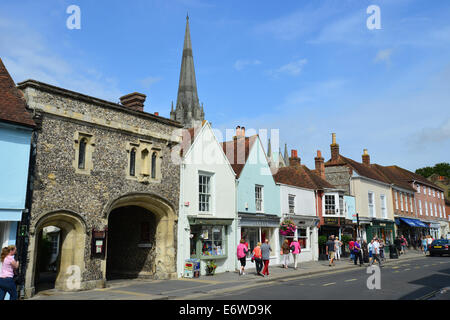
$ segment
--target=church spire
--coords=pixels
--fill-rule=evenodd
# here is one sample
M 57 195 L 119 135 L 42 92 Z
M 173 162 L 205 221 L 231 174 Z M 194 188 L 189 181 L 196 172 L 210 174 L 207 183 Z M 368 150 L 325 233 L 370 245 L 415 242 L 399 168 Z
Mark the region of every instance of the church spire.
M 190 33 L 189 18 L 189 14 L 186 17 L 186 25 L 183 49 L 179 83 L 178 91 L 175 114 L 175 120 L 181 122 L 186 127 L 194 127 L 196 122 L 201 122 L 204 118 L 203 112 L 200 112 L 200 107 L 197 89 L 192 48 Z M 179 109 L 183 109 L 183 112 L 177 112 Z

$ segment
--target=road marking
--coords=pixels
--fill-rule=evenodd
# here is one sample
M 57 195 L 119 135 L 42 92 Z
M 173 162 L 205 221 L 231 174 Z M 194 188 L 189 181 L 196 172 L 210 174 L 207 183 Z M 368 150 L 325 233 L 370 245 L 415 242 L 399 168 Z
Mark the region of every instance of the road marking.
M 420 269 L 419 265 L 418 267 L 415 267 L 415 269 Z
M 392 267 L 392 269 L 399 269 L 401 267 Z
M 323 286 L 327 286 L 336 284 L 336 282 L 332 282 L 334 283 L 328 283 L 323 285 Z
M 394 273 L 399 273 L 401 271 L 394 271 Z
M 108 292 L 111 292 L 125 294 L 130 295 L 143 296 L 147 297 L 152 296 L 152 295 L 141 293 L 134 292 L 122 290 L 108 290 Z
M 184 278 L 180 278 L 176 280 L 179 281 L 189 281 L 202 283 L 213 284 L 218 284 L 222 283 L 220 281 L 204 280 L 196 279 Z
M 350 280 L 345 280 L 345 282 L 357 281 L 356 280 L 358 279 L 348 279 Z
M 404 269 L 404 271 L 408 271 L 412 269 L 408 268 L 406 269 Z

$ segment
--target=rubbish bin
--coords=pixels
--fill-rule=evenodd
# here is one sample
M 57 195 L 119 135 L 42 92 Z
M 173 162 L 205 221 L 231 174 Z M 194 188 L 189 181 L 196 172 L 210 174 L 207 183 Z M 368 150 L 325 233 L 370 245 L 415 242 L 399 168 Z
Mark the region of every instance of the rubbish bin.
M 389 258 L 392 259 L 398 259 L 398 253 L 396 248 L 394 244 L 390 244 L 392 245 L 389 245 Z

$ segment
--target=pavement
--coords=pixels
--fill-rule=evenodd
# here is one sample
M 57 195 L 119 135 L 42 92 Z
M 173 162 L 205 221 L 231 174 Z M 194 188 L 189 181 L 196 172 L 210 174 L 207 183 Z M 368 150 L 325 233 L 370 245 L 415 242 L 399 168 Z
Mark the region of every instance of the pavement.
M 228 272 L 216 274 L 212 276 L 202 276 L 198 278 L 184 278 L 172 280 L 133 279 L 108 281 L 106 288 L 72 292 L 62 292 L 54 289 L 40 292 L 30 300 L 163 300 L 208 299 L 215 295 L 220 294 L 230 295 L 237 292 L 275 283 L 287 283 L 293 280 L 316 275 L 332 273 L 341 273 L 355 269 L 361 271 L 361 267 L 354 265 L 349 258 L 343 258 L 332 267 L 328 266 L 328 261 L 315 261 L 300 263 L 296 271 L 291 264 L 290 269 L 285 269 L 280 266 L 269 266 L 270 275 L 263 278 L 257 275 L 254 268 L 254 264 L 249 263 L 245 275 L 239 276 L 238 272 Z M 414 250 L 408 250 L 406 254 L 401 256 L 397 259 L 386 259 L 385 266 L 411 260 L 432 259 L 431 257 L 425 257 L 421 252 Z M 447 291 L 440 296 L 446 296 Z

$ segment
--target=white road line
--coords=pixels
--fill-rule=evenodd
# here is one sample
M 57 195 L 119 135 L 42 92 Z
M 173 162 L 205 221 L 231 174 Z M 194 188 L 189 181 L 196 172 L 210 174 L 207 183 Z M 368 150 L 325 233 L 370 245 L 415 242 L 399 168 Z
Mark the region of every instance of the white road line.
M 412 269 L 408 268 L 406 269 L 404 269 L 404 271 L 408 271 Z
M 328 283 L 323 285 L 323 286 L 327 286 L 336 284 L 336 282 L 332 282 L 334 283 Z
M 345 282 L 357 281 L 356 280 L 358 279 L 348 279 L 350 280 L 345 280 Z

